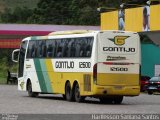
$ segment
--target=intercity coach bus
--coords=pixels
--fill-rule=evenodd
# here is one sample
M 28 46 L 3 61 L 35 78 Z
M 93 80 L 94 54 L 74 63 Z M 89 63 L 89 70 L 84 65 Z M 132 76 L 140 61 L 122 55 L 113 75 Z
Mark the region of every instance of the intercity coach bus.
M 78 31 L 65 31 L 53 32 L 46 36 L 42 36 L 28 37 L 22 40 L 21 46 L 19 50 L 14 50 L 12 56 L 13 61 L 19 63 L 18 76 L 18 89 L 22 91 L 28 91 L 28 95 L 31 97 L 37 97 L 39 93 L 45 94 L 62 94 L 64 98 L 68 101 L 74 101 L 79 102 L 83 101 L 85 97 L 94 97 L 99 98 L 101 103 L 108 103 L 121 104 L 124 96 L 138 96 L 140 92 L 140 84 L 139 80 L 140 72 L 140 39 L 138 34 L 134 32 L 114 31 L 92 31 L 84 30 Z M 20 53 L 17 61 L 14 57 L 16 52 Z

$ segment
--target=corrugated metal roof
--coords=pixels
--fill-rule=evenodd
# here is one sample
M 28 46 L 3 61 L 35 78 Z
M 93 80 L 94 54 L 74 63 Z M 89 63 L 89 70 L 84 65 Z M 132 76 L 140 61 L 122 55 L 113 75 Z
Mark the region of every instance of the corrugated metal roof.
M 160 31 L 158 30 L 156 31 L 151 31 L 143 32 L 139 32 L 139 33 L 141 37 L 141 40 L 143 43 L 144 39 L 148 42 L 152 42 L 154 44 L 158 46 L 160 46 Z
M 18 31 L 17 30 L 0 30 L 0 36 L 2 35 L 7 35 L 8 36 L 8 35 L 21 35 L 21 36 L 26 36 L 26 35 L 32 36 L 32 35 L 36 36 L 36 35 L 48 35 L 51 31 L 22 31 L 22 30 L 18 30 Z M 1 38 L 1 37 L 0 38 Z
M 3 39 L 5 40 L 0 40 L 0 48 L 19 48 L 20 47 L 21 39 Z
M 21 39 L 27 36 L 34 36 L 49 35 L 47 34 L 56 31 L 74 30 L 100 30 L 100 27 L 98 26 L 84 26 L 62 25 L 44 25 L 28 24 L 0 24 L 0 48 L 19 48 L 20 43 Z
M 0 24 L 0 30 L 7 30 L 22 31 L 57 31 L 72 30 L 100 30 L 100 26 L 87 26 L 71 25 L 47 25 L 31 24 Z

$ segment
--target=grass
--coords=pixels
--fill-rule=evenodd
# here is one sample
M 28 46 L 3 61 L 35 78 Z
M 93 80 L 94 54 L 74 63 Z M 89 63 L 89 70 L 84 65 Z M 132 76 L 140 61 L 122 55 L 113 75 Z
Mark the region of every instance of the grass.
M 8 69 L 10 72 L 17 72 L 18 64 L 15 64 L 15 63 L 11 65 L 10 66 L 6 63 L 7 59 L 5 56 L 4 58 L 0 59 L 0 84 L 3 84 L 7 82 Z
M 6 84 L 7 82 L 7 77 L 0 77 L 0 84 Z
M 2 69 L 1 67 L 0 72 L 0 84 L 6 84 L 7 82 L 7 74 L 8 76 L 7 70 L 9 69 L 11 73 L 12 72 L 15 72 L 13 73 L 17 72 L 17 65 L 15 65 L 9 68 L 10 67 L 7 67 L 7 66 Z M 1 63 L 0 62 L 0 64 L 1 64 Z
M 5 66 L 4 65 L 1 61 L 0 63 L 1 64 L 0 69 L 0 84 L 5 84 L 7 81 L 7 67 Z

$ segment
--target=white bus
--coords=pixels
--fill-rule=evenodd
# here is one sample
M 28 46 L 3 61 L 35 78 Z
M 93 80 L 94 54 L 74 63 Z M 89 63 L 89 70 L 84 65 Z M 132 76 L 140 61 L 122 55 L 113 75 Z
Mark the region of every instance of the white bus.
M 39 93 L 49 93 L 62 94 L 65 99 L 69 101 L 74 101 L 79 102 L 83 101 L 86 96 L 99 98 L 101 102 L 106 103 L 112 103 L 119 104 L 123 101 L 123 96 L 138 96 L 140 92 L 140 84 L 139 80 L 140 72 L 140 39 L 138 34 L 134 32 L 112 31 L 89 31 L 66 31 L 54 32 L 46 36 L 29 37 L 24 39 L 21 44 L 20 50 L 13 51 L 13 62 L 14 60 L 14 53 L 19 51 L 19 56 L 18 85 L 18 89 L 22 91 L 28 91 L 29 96 L 34 97 L 38 96 Z

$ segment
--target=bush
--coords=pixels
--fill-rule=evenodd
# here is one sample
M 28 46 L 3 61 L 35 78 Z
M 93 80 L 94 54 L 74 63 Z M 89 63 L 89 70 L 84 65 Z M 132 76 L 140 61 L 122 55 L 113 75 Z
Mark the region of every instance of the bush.
M 8 69 L 10 72 L 17 72 L 18 66 L 18 64 L 17 63 L 13 63 L 11 60 L 11 50 L 3 49 L 1 49 L 0 58 L 0 84 L 5 83 L 6 83 L 8 72 L 7 74 Z

